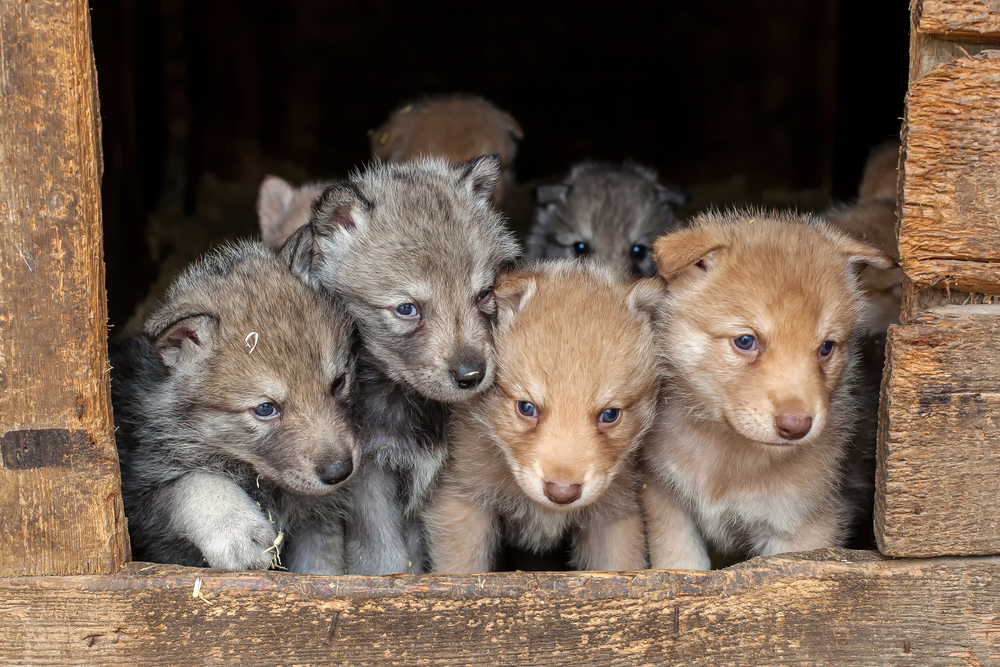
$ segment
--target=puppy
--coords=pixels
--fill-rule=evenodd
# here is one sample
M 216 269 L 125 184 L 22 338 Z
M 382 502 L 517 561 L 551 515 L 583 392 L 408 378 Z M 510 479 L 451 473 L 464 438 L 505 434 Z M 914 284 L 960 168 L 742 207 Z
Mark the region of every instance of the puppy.
M 555 548 L 567 534 L 572 535 L 572 564 L 581 569 L 626 570 L 646 568 L 647 559 L 633 457 L 639 443 L 654 421 L 657 404 L 658 378 L 654 328 L 656 310 L 665 293 L 661 282 L 648 280 L 630 284 L 623 273 L 606 265 L 565 261 L 541 264 L 500 280 L 496 293 L 499 311 L 496 339 L 498 372 L 496 385 L 457 409 L 449 443 L 450 460 L 426 515 L 434 572 L 487 572 L 493 567 L 502 536 L 531 551 Z
M 346 495 L 340 492 L 361 457 L 349 416 L 356 385 L 351 355 L 351 330 L 342 306 L 304 285 L 268 250 L 252 243 L 226 247 L 189 267 L 172 286 L 163 304 L 144 321 L 143 335 L 124 341 L 112 355 L 112 393 L 122 474 L 123 495 L 135 557 L 152 561 L 230 569 L 267 569 L 286 546 L 281 563 L 291 571 L 336 574 L 345 571 L 342 521 Z
M 519 123 L 508 113 L 499 109 L 484 99 L 467 95 L 456 94 L 436 97 L 429 97 L 407 104 L 395 111 L 383 125 L 370 133 L 372 155 L 379 160 L 392 163 L 401 163 L 418 157 L 433 156 L 442 157 L 457 163 L 482 155 L 500 154 L 502 162 L 502 173 L 490 199 L 496 210 L 501 210 L 505 196 L 514 182 L 513 164 L 518 146 L 524 135 Z
M 621 165 L 587 162 L 575 165 L 562 183 L 539 186 L 536 191 L 535 223 L 526 243 L 526 259 L 531 260 L 569 257 L 592 258 L 627 268 L 636 275 L 648 277 L 655 275 L 656 268 L 649 251 L 652 239 L 679 226 L 674 217 L 675 208 L 689 201 L 687 194 L 676 188 L 659 184 L 655 170 L 628 161 Z
M 858 412 L 850 393 L 855 374 L 856 340 L 865 302 L 855 269 L 862 264 L 887 269 L 893 262 L 882 252 L 810 218 L 791 214 L 733 212 L 701 215 L 687 229 L 659 238 L 653 248 L 659 271 L 669 284 L 663 342 L 667 394 L 660 419 L 643 453 L 649 474 L 644 495 L 652 567 L 706 569 L 710 567 L 705 541 L 723 553 L 753 556 L 836 546 L 842 543 L 849 504 L 840 493 L 845 451 Z
M 296 273 L 313 285 L 341 297 L 358 326 L 360 342 L 358 419 L 363 457 L 359 478 L 352 486 L 348 570 L 354 574 L 383 574 L 420 571 L 425 557 L 419 516 L 446 455 L 445 427 L 450 404 L 464 401 L 492 384 L 495 372 L 492 325 L 496 307 L 493 290 L 496 273 L 516 257 L 517 246 L 488 202 L 501 173 L 500 157 L 494 154 L 456 165 L 439 158 L 426 158 L 402 164 L 383 163 L 328 188 L 314 206 L 311 222 L 290 237 L 280 253 Z
M 257 204 L 257 210 L 262 244 L 273 250 L 277 250 L 296 229 L 308 223 L 312 204 L 330 183 L 309 183 L 296 187 L 278 176 L 268 175 L 262 182 L 259 189 Z

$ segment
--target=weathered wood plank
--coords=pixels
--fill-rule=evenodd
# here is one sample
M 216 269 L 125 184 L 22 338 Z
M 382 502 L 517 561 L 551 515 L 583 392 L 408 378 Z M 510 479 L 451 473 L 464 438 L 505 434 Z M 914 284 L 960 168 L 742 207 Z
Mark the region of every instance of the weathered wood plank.
M 871 552 L 834 551 L 768 558 L 716 572 L 554 573 L 506 573 L 475 576 L 359 577 L 326 578 L 267 573 L 234 573 L 134 564 L 114 576 L 45 577 L 0 580 L 0 663 L 28 665 L 168 665 L 172 667 L 209 664 L 300 665 L 662 665 L 854 665 L 993 665 L 1000 656 L 1000 558 L 885 560 Z M 196 578 L 204 600 L 193 597 Z
M 1000 348 L 1000 304 L 936 307 L 889 331 L 887 350 L 887 372 L 883 381 L 876 483 L 875 529 L 881 552 L 893 556 L 926 556 L 1000 553 Z
M 901 266 L 916 290 L 945 286 L 964 291 L 1000 293 L 1000 182 L 996 179 L 1000 163 L 1000 52 L 989 51 L 971 58 L 962 58 L 946 63 L 910 85 L 907 103 L 904 148 L 901 218 L 899 227 Z
M 100 133 L 95 72 L 91 50 L 87 0 L 31 2 L 0 0 L 0 260 L 0 488 L 0 576 L 113 572 L 128 559 L 108 390 L 106 341 L 107 335 L 100 207 Z
M 1000 41 L 1000 0 L 915 0 L 914 11 L 917 28 L 922 33 L 938 35 L 948 39 L 980 41 Z

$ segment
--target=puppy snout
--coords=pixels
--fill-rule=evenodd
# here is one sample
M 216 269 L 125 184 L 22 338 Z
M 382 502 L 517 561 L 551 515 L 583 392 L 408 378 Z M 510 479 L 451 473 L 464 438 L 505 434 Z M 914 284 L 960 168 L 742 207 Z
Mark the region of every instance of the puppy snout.
M 544 487 L 544 492 L 547 498 L 556 504 L 567 505 L 572 503 L 579 499 L 582 493 L 582 484 L 567 484 L 551 482 L 545 482 Z
M 451 374 L 457 386 L 461 389 L 470 389 L 478 386 L 482 381 L 486 373 L 485 363 L 481 362 L 472 364 L 461 363 L 458 367 L 451 370 Z
M 325 465 L 321 465 L 317 467 L 317 473 L 323 483 L 327 485 L 332 486 L 344 481 L 350 476 L 353 470 L 353 461 L 349 456 L 348 458 Z
M 800 414 L 780 414 L 775 419 L 775 425 L 779 435 L 782 439 L 789 440 L 797 440 L 802 438 L 810 431 L 812 424 L 812 417 Z

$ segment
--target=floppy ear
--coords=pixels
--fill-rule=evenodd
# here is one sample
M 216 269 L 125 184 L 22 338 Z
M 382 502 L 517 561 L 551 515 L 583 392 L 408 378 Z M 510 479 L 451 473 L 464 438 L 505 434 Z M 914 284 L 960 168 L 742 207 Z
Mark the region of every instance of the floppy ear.
M 846 254 L 848 265 L 864 264 L 885 270 L 897 266 L 896 262 L 886 254 L 874 246 L 845 235 L 840 242 L 842 251 Z
M 647 322 L 652 323 L 659 321 L 661 309 L 667 293 L 667 285 L 661 278 L 654 278 L 642 278 L 633 283 L 627 299 L 627 306 L 629 310 L 643 317 Z
M 711 254 L 725 247 L 725 240 L 715 230 L 702 228 L 694 228 L 681 230 L 659 237 L 654 244 L 653 252 L 659 274 L 668 281 L 675 279 L 680 273 L 690 268 L 708 271 L 712 262 Z
M 529 301 L 536 290 L 537 284 L 535 276 L 529 273 L 515 273 L 500 278 L 495 289 L 495 296 L 497 307 L 497 328 L 507 328 Z
M 277 232 L 278 228 L 288 212 L 292 204 L 296 188 L 280 177 L 269 175 L 262 182 L 259 189 L 257 204 L 257 211 L 262 238 L 272 238 Z
M 500 179 L 502 162 L 500 154 L 492 154 L 473 158 L 459 165 L 460 174 L 458 182 L 466 187 L 473 197 L 482 201 L 488 203 Z
M 151 339 L 165 366 L 172 368 L 198 362 L 207 357 L 213 348 L 218 330 L 218 323 L 215 317 L 207 313 L 199 312 L 189 304 L 172 304 L 160 309 L 148 318 L 143 327 L 144 334 Z

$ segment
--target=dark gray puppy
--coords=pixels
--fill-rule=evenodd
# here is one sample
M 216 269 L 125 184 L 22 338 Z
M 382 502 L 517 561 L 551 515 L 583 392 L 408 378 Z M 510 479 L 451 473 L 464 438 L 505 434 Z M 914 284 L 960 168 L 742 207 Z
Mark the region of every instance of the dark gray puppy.
M 361 574 L 383 574 L 421 571 L 424 559 L 420 514 L 446 455 L 446 424 L 449 404 L 466 399 L 492 383 L 495 372 L 492 325 L 496 309 L 493 289 L 496 272 L 516 258 L 517 247 L 501 218 L 488 204 L 501 172 L 500 156 L 491 154 L 457 165 L 434 157 L 398 164 L 380 164 L 328 188 L 314 204 L 310 225 L 300 229 L 282 246 L 281 255 L 303 279 L 344 299 L 360 333 L 358 414 L 363 456 L 358 478 L 352 486 L 351 519 L 348 525 L 348 572 Z
M 675 208 L 689 202 L 689 196 L 683 191 L 660 183 L 654 170 L 629 161 L 621 165 L 597 162 L 583 162 L 572 167 L 568 176 L 561 183 L 539 186 L 536 192 L 535 223 L 527 240 L 525 256 L 527 260 L 587 257 L 622 266 L 638 275 L 651 278 L 656 272 L 655 263 L 649 251 L 654 238 L 679 226 L 674 217 Z
M 331 574 L 344 573 L 343 517 L 347 495 L 339 491 L 361 458 L 349 413 L 357 390 L 351 350 L 353 334 L 342 306 L 300 282 L 276 256 L 257 244 L 243 243 L 222 249 L 189 267 L 175 282 L 161 307 L 145 320 L 142 335 L 122 342 L 112 353 L 112 392 L 126 510 L 135 558 L 194 566 L 202 565 L 230 569 L 266 569 L 283 549 L 283 565 L 292 571 Z

